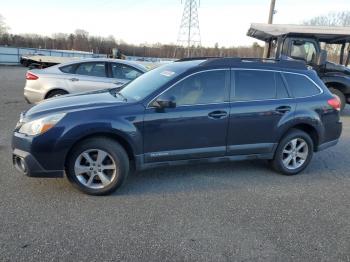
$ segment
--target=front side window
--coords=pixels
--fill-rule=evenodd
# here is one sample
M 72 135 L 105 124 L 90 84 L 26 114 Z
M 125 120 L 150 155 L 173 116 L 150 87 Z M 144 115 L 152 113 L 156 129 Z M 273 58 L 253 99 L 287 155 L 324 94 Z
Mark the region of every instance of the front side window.
M 294 97 L 299 98 L 311 96 L 319 94 L 321 92 L 319 88 L 309 79 L 305 76 L 296 74 L 284 73 L 284 76 L 291 91 Z
M 175 102 L 177 106 L 206 104 L 219 103 L 225 102 L 227 95 L 227 76 L 228 70 L 218 70 L 214 71 L 208 71 L 195 74 L 188 77 L 176 84 L 159 97 L 158 99 L 163 100 L 168 100 L 170 99 Z
M 126 65 L 114 63 L 111 64 L 112 73 L 112 77 L 115 78 L 125 80 L 133 80 L 142 75 L 142 72 L 131 67 Z
M 96 77 L 106 77 L 106 72 L 105 63 L 103 62 L 91 62 L 87 63 L 82 63 L 78 65 L 76 70 L 75 73 L 79 75 L 93 76 Z
M 313 42 L 305 42 L 297 40 L 293 40 L 295 41 L 292 41 L 291 55 L 292 58 L 305 60 L 308 63 L 315 63 L 316 61 L 317 55 L 317 51 L 315 46 Z
M 73 73 L 75 67 L 75 63 L 74 65 L 69 65 L 61 67 L 59 67 L 60 71 L 64 73 L 69 73 L 67 74 Z

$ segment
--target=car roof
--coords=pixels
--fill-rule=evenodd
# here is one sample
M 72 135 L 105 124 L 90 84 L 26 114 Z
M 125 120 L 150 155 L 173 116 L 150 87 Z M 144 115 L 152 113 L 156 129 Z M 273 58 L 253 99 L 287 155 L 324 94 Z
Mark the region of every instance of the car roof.
M 83 59 L 75 60 L 70 62 L 64 63 L 57 65 L 58 67 L 67 66 L 69 65 L 76 64 L 84 62 L 116 62 L 122 64 L 128 65 L 136 68 L 142 71 L 142 72 L 146 72 L 150 70 L 147 67 L 141 63 L 136 62 L 132 61 L 119 59 L 103 58 L 81 58 Z
M 290 25 L 274 24 L 252 23 L 246 35 L 266 42 L 279 37 L 289 35 L 305 37 L 310 37 L 317 38 L 319 41 L 329 43 L 340 44 L 350 42 L 350 27 L 330 26 L 317 26 L 295 25 Z
M 232 68 L 264 69 L 279 70 L 308 70 L 308 67 L 305 62 L 296 60 L 263 59 L 257 58 L 240 58 L 235 57 L 231 58 L 192 58 L 188 58 L 176 61 L 175 64 L 180 63 L 184 66 L 190 68 L 225 68 L 223 67 Z

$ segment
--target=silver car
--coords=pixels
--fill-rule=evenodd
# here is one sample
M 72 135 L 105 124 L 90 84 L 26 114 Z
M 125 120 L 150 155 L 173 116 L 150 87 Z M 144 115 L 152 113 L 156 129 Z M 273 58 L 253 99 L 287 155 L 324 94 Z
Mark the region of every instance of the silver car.
M 138 77 L 149 70 L 144 65 L 130 61 L 104 58 L 106 59 L 85 59 L 63 64 L 56 65 L 45 69 L 36 69 L 28 71 L 26 77 L 26 84 L 24 88 L 24 98 L 30 103 L 37 103 L 45 99 L 62 95 L 96 90 L 110 88 L 119 87 Z

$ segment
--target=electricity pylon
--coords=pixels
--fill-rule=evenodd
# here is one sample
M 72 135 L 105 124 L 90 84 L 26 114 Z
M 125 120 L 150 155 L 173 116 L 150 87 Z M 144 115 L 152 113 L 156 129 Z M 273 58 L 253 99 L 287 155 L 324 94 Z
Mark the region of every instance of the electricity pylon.
M 201 45 L 201 38 L 199 24 L 198 11 L 198 7 L 200 4 L 200 0 L 185 0 L 185 4 L 181 23 L 177 41 L 177 45 L 187 48 L 187 58 L 193 55 L 193 49 L 198 49 Z M 176 56 L 176 50 L 175 53 Z

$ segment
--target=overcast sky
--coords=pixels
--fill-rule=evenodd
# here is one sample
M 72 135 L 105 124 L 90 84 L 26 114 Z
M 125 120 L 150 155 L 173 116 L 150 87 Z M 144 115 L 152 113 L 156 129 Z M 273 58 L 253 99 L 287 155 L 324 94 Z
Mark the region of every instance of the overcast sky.
M 86 30 L 91 34 L 105 36 L 112 35 L 129 43 L 176 43 L 182 12 L 184 7 L 180 0 L 43 0 L 0 0 L 0 13 L 6 18 L 6 22 L 10 27 L 12 33 L 35 33 L 47 35 L 51 35 L 56 32 L 71 33 L 78 28 Z M 251 44 L 254 40 L 245 36 L 251 22 L 266 22 L 268 14 L 270 0 L 201 0 L 201 5 L 199 9 L 199 18 L 203 46 L 212 46 L 217 42 L 222 46 L 234 46 Z M 350 11 L 350 0 L 277 0 L 276 8 L 278 12 L 275 16 L 275 23 L 300 23 L 307 19 L 333 11 Z

